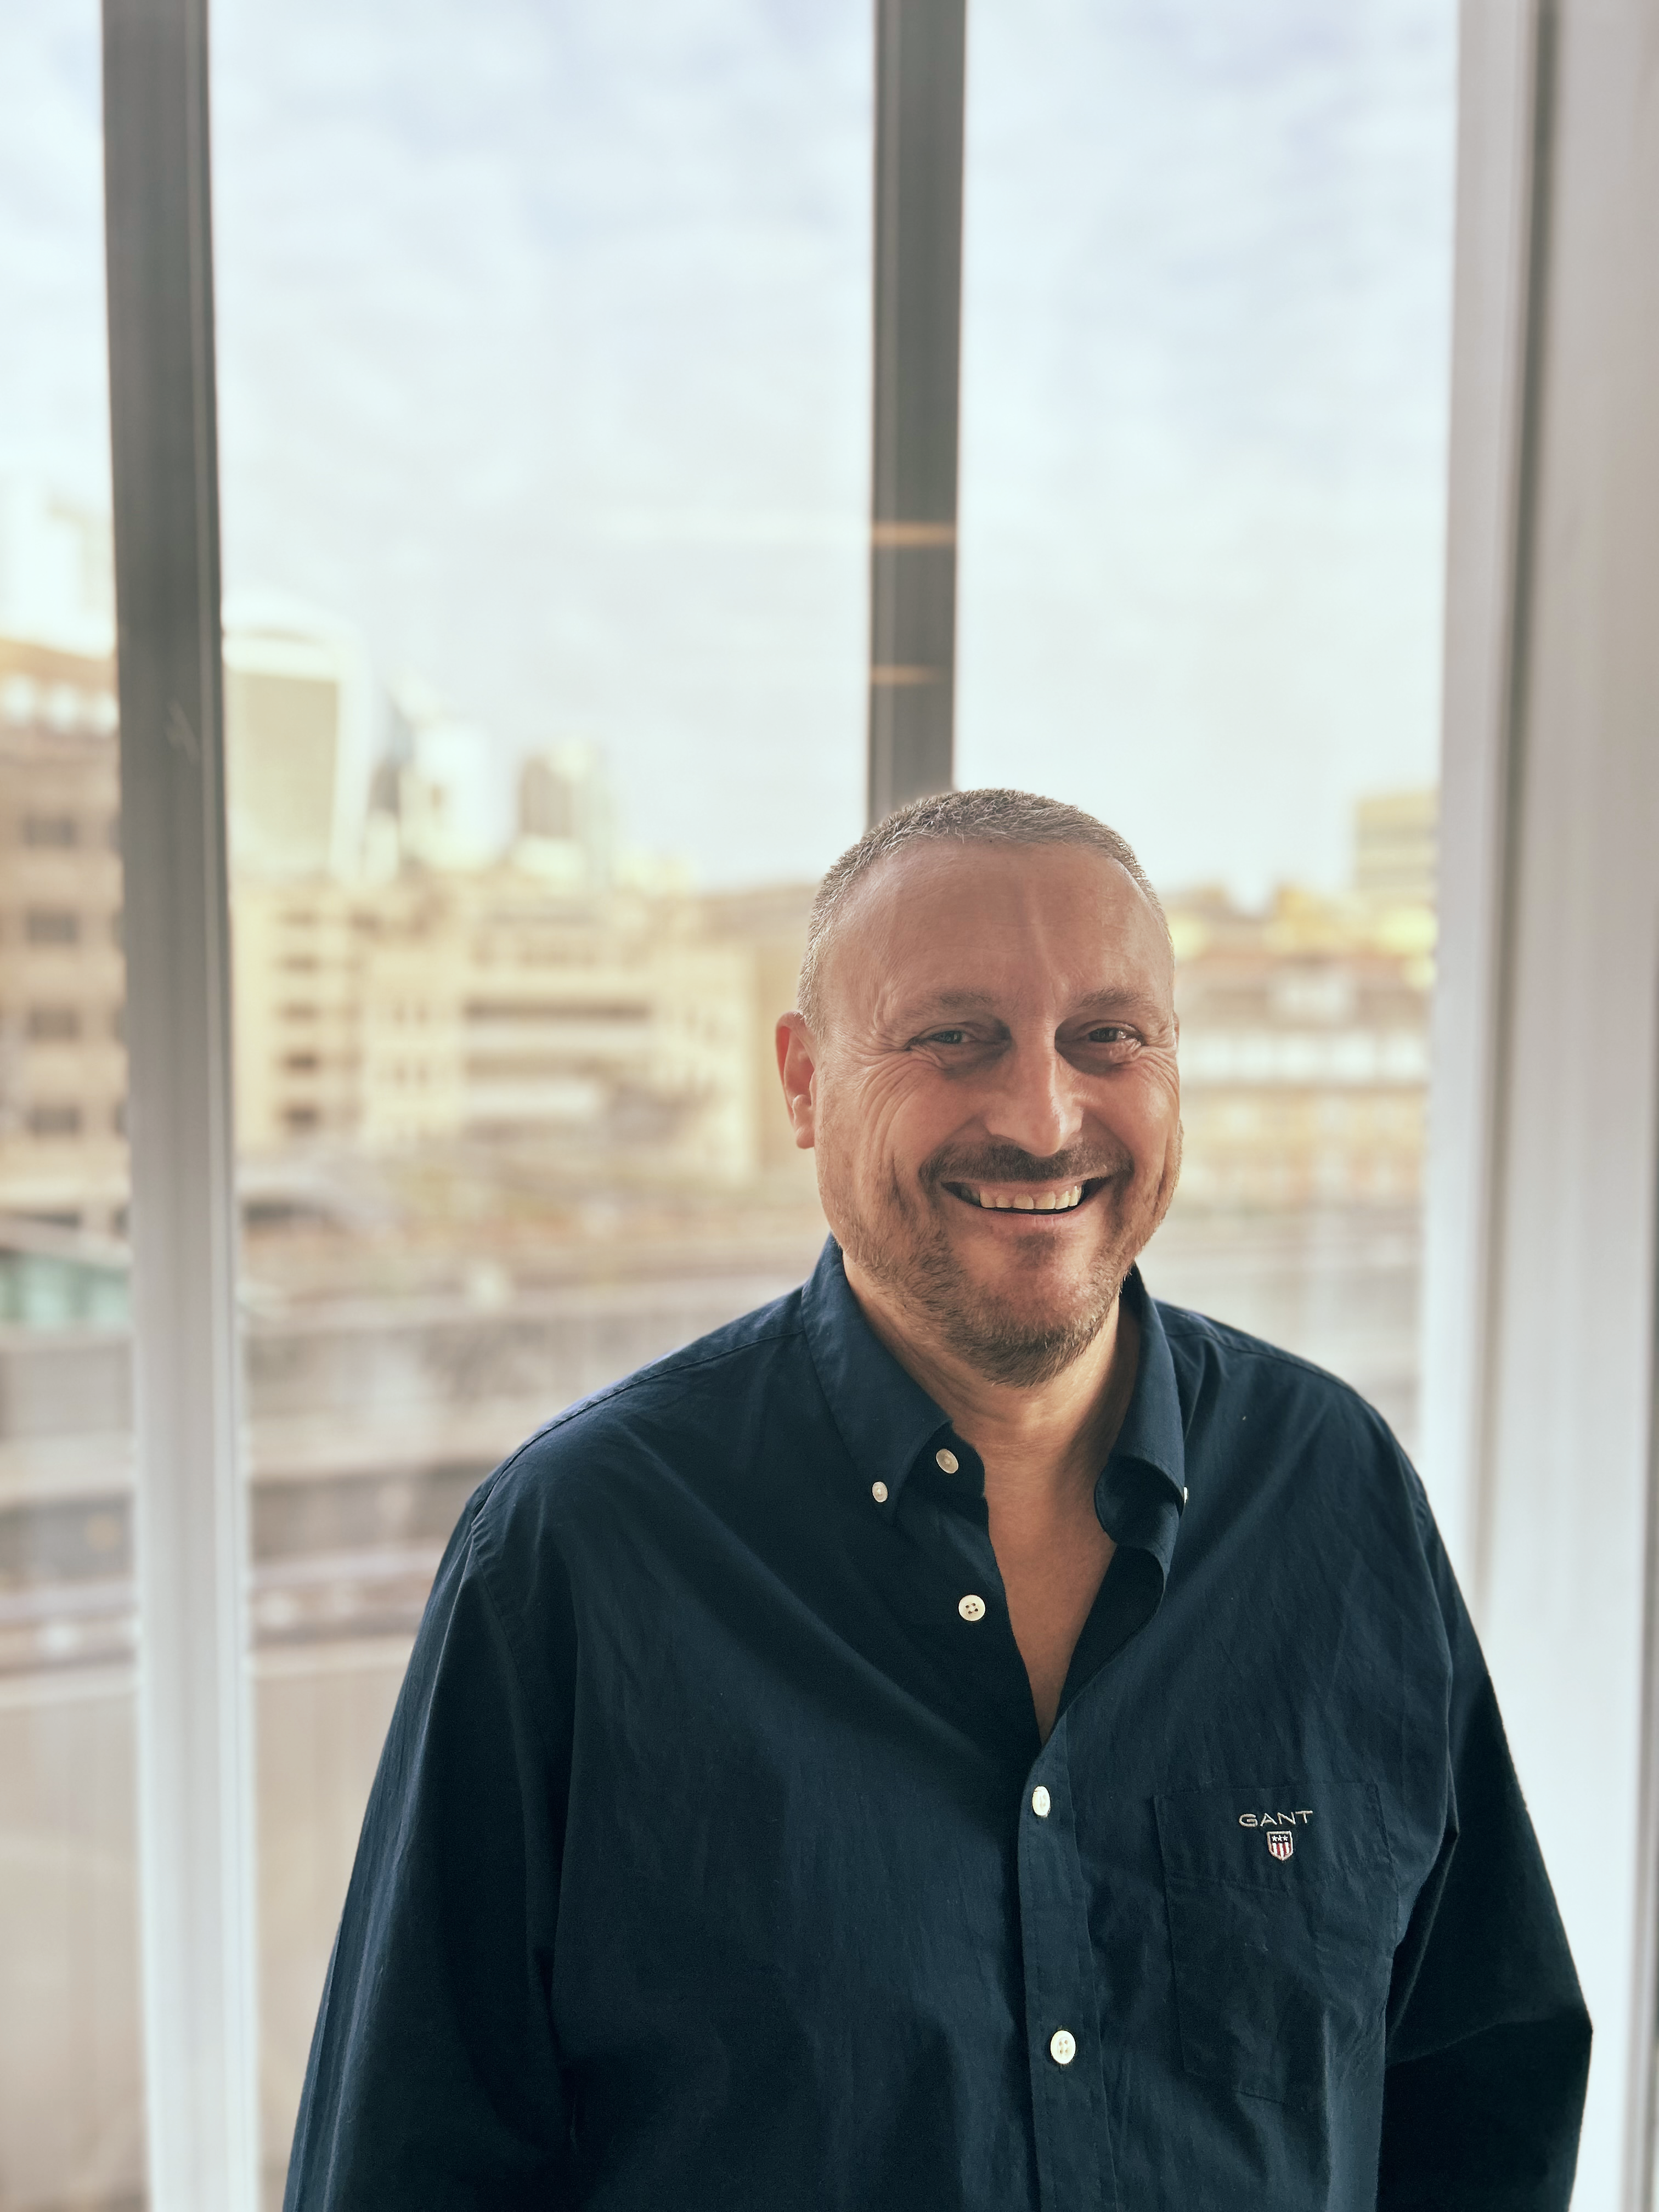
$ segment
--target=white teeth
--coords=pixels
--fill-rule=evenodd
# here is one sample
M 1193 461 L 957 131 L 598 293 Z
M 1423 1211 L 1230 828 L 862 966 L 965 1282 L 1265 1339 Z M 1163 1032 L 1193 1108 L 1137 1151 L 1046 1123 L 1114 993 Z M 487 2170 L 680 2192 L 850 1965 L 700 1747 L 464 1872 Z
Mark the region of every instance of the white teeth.
M 1030 1195 L 1003 1196 L 981 1189 L 973 1189 L 972 1194 L 976 1203 L 985 1210 L 1006 1210 L 1054 1212 L 1070 1210 L 1080 1204 L 1084 1194 L 1084 1186 L 1079 1183 L 1061 1192 Z

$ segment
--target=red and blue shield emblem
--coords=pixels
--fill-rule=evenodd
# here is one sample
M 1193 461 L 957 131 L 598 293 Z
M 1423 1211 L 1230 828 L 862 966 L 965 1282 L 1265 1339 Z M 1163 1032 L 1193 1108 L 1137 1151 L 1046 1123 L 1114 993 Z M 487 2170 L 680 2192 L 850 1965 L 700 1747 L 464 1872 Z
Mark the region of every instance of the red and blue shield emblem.
M 1273 1856 L 1278 1861 L 1287 1861 L 1293 1855 L 1294 1839 L 1289 1830 L 1275 1829 L 1269 1832 L 1267 1838 L 1268 1848 Z

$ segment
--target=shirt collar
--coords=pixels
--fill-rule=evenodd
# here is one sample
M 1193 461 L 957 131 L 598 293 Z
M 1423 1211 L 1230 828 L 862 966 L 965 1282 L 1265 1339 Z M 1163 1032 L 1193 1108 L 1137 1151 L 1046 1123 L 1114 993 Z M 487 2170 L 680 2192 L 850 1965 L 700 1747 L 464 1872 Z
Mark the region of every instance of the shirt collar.
M 1172 1355 L 1156 1303 L 1147 1292 L 1137 1267 L 1126 1279 L 1123 1295 L 1132 1304 L 1141 1337 L 1134 1386 L 1120 1432 L 1095 1488 L 1097 1516 L 1117 1544 L 1135 1546 L 1152 1553 L 1166 1577 L 1187 1497 L 1183 1418 Z
M 830 1237 L 802 1293 L 803 1317 L 809 1348 L 836 1428 L 861 1479 L 886 1486 L 880 1509 L 889 1519 L 894 1515 L 909 1473 L 924 1449 L 950 1433 L 949 1418 L 884 1347 L 871 1329 L 846 1279 L 841 1249 Z
M 951 1438 L 950 1419 L 883 1346 L 871 1329 L 847 1280 L 841 1249 L 831 1237 L 802 1291 L 802 1313 L 809 1348 L 836 1425 L 861 1480 L 886 1486 L 879 1510 L 890 1519 L 917 1460 Z M 1119 1437 L 1096 1486 L 1097 1513 L 1115 1541 L 1150 1551 L 1166 1576 L 1186 1496 L 1183 1424 L 1173 1360 L 1158 1310 L 1134 1269 L 1123 1286 L 1140 1329 L 1140 1346 L 1135 1383 Z

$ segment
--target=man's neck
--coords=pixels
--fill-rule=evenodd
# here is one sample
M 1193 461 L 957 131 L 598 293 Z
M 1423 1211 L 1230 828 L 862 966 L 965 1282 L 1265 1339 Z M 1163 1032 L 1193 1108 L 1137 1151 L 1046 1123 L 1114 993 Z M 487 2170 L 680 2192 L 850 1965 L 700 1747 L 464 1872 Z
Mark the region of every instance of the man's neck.
M 950 1417 L 954 1430 L 976 1449 L 985 1465 L 988 1494 L 1000 1491 L 1010 1504 L 1036 1510 L 1084 1486 L 1091 1492 L 1126 1413 L 1138 1360 L 1139 1330 L 1120 1296 L 1093 1342 L 1060 1374 L 1037 1385 L 1023 1386 L 992 1382 L 969 1364 L 921 1321 L 870 1280 L 866 1272 L 848 1258 L 846 1274 L 865 1317 L 882 1344 Z

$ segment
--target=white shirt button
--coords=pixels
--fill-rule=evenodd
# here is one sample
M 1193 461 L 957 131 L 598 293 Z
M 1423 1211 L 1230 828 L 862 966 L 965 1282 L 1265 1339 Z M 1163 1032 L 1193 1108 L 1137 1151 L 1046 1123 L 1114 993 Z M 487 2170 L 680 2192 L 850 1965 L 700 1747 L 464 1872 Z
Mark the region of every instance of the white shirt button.
M 942 1448 L 935 1453 L 936 1464 L 945 1474 L 952 1474 L 958 1471 L 960 1462 L 957 1455 L 947 1448 Z
M 1052 1801 L 1050 1794 L 1046 1786 L 1040 1784 L 1034 1789 L 1030 1801 L 1033 1812 L 1040 1819 L 1045 1819 L 1050 1814 Z
M 1077 2046 L 1075 2038 L 1067 2029 L 1061 2028 L 1055 2031 L 1050 2039 L 1048 2048 L 1054 2062 L 1061 2066 L 1070 2065 L 1076 2054 Z
M 958 1603 L 958 1613 L 963 1620 L 970 1623 L 981 1620 L 986 1615 L 987 1607 L 982 1596 L 975 1594 L 963 1595 Z
M 877 1504 L 885 1504 L 889 1495 L 888 1486 L 884 1481 L 877 1480 L 871 1486 L 871 1493 Z

